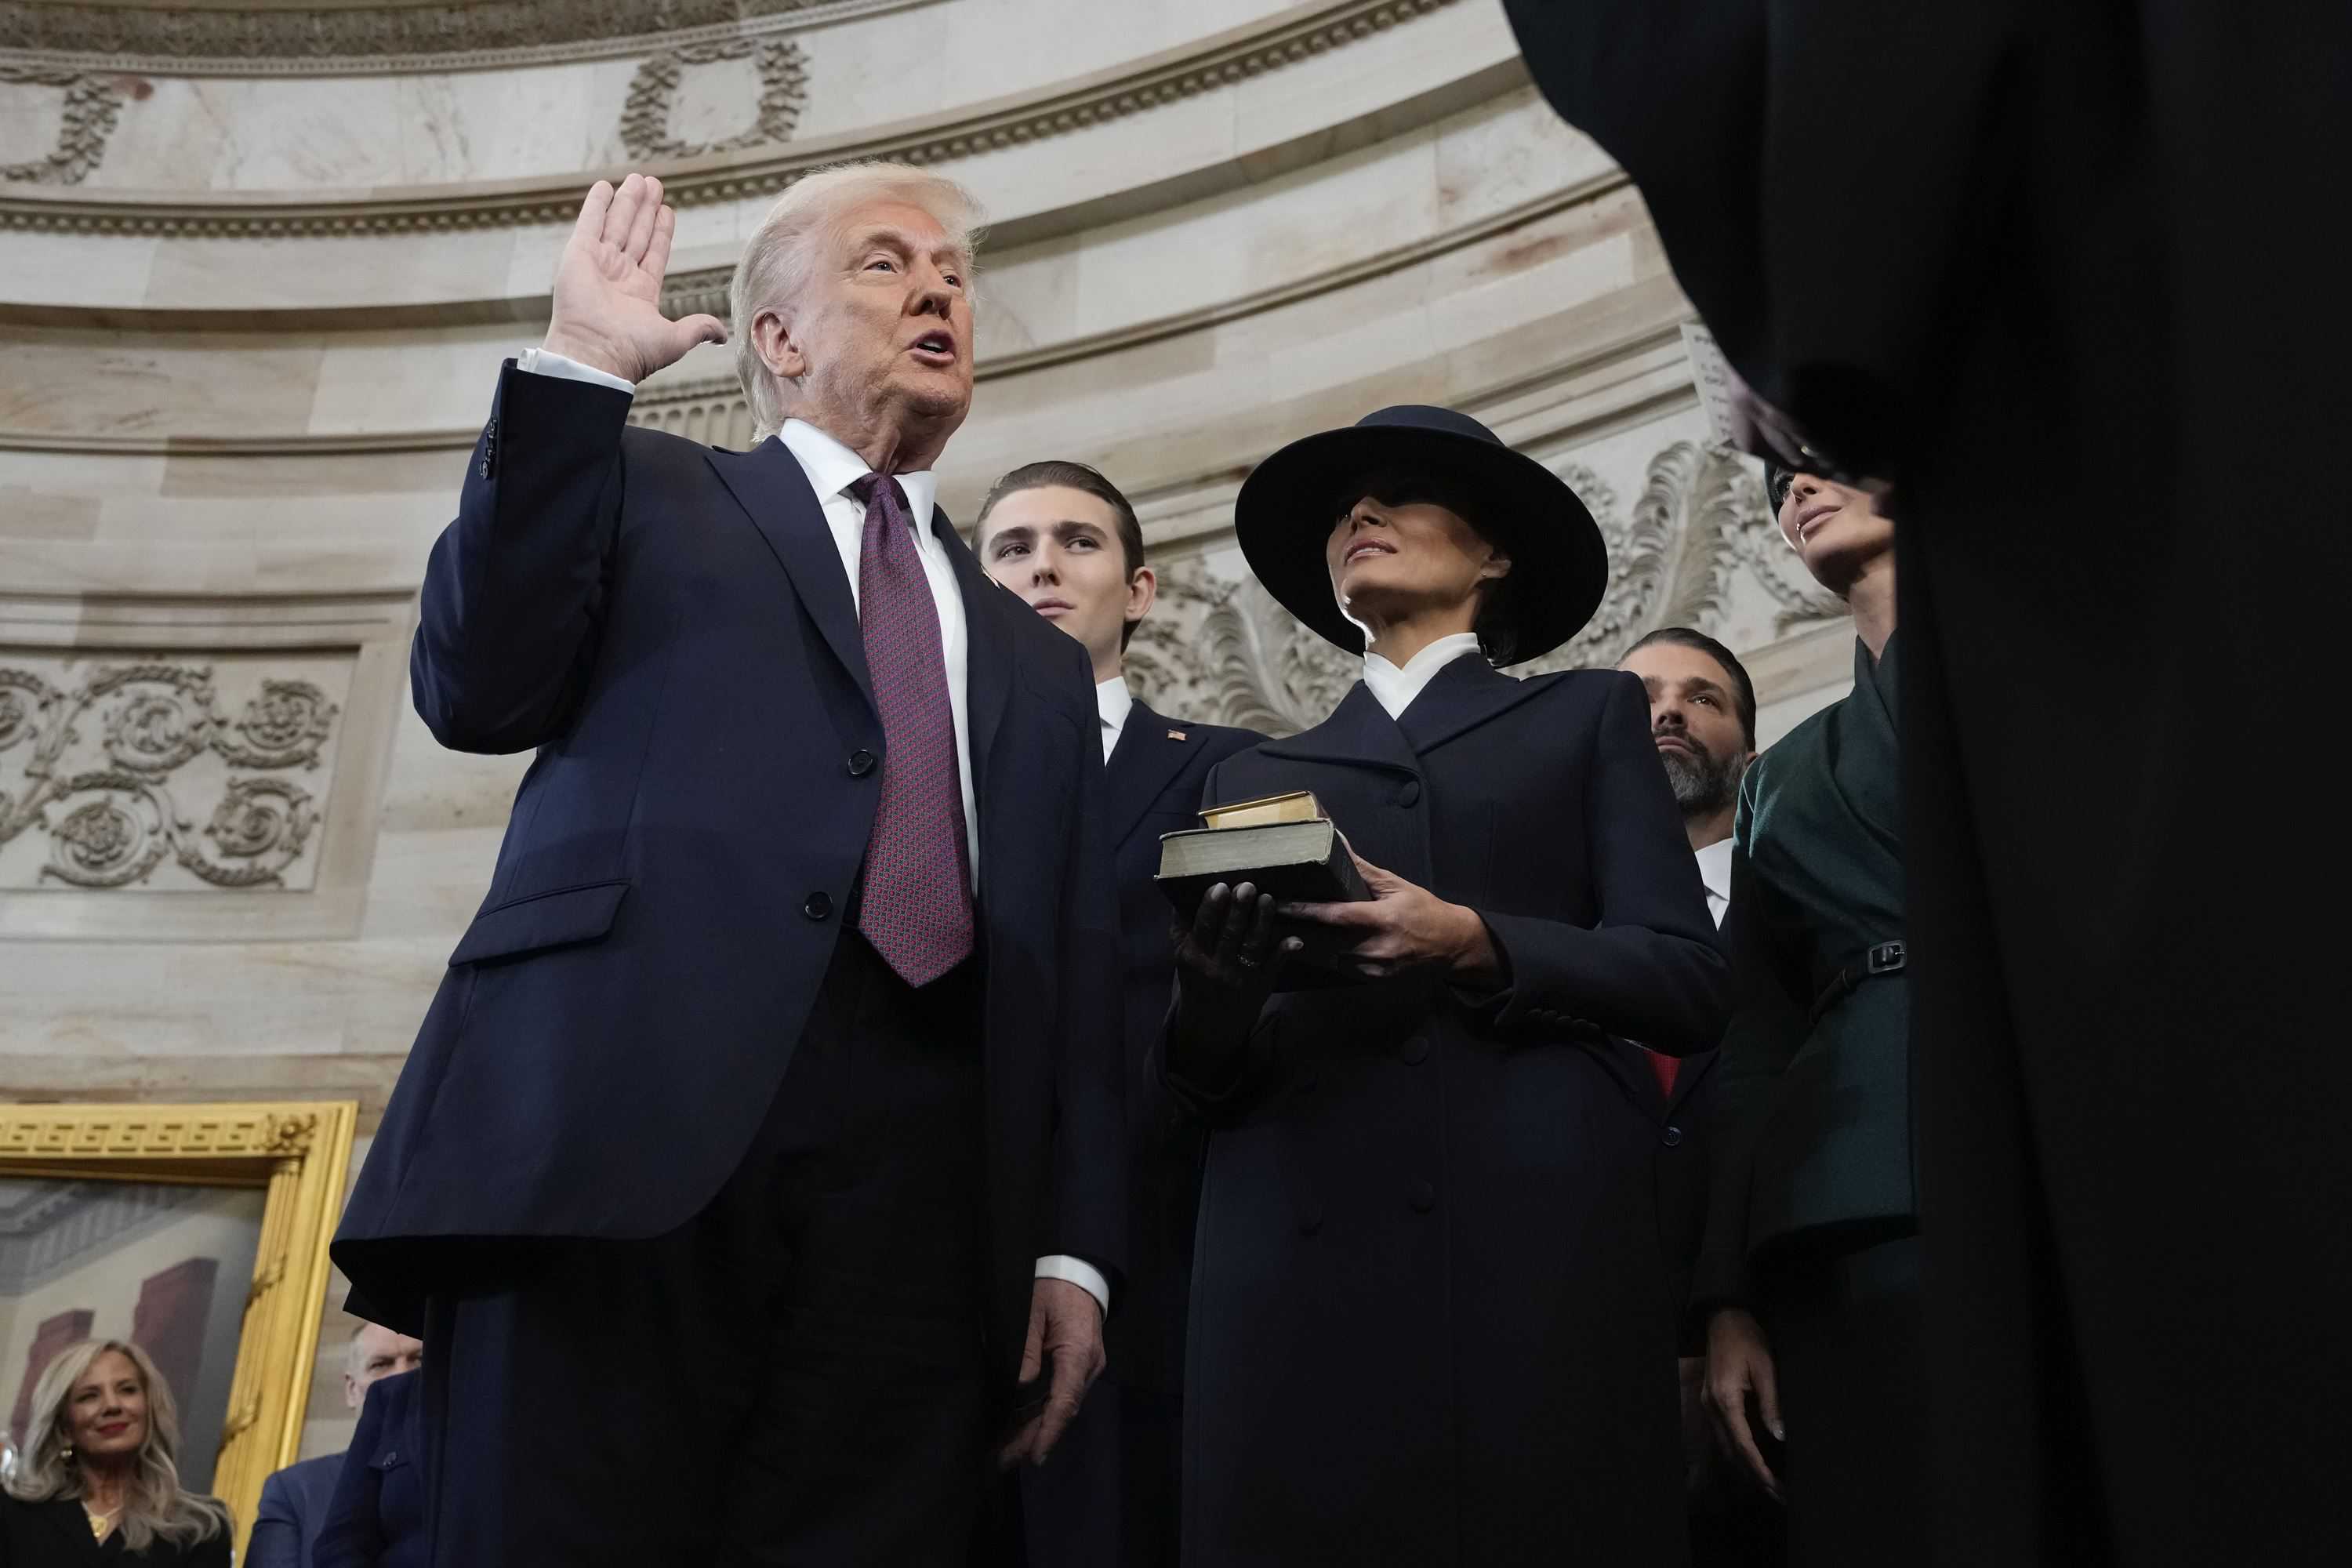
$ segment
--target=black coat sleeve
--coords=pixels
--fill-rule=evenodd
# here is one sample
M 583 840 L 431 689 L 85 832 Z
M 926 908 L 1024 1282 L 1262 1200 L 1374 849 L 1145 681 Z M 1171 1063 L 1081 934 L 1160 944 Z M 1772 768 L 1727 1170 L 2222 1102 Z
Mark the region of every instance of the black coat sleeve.
M 383 1562 L 387 1544 L 381 1506 L 383 1473 L 369 1458 L 382 1452 L 396 1415 L 399 1391 L 389 1386 L 404 1378 L 414 1381 L 420 1373 L 412 1372 L 380 1380 L 368 1389 L 326 1518 L 313 1548 L 310 1568 L 374 1568 Z
M 614 389 L 520 371 L 510 361 L 502 373 L 492 413 L 468 467 L 457 518 L 437 539 L 428 563 L 411 658 L 412 689 L 418 713 L 443 745 L 467 752 L 509 752 L 530 749 L 560 734 L 594 656 L 623 487 L 622 438 L 631 398 Z
M 1261 1009 L 1233 1071 L 1213 1078 L 1205 1072 L 1202 1062 L 1185 1060 L 1173 1047 L 1177 999 L 1181 993 L 1181 976 L 1171 991 L 1167 1021 L 1153 1058 L 1153 1068 L 1165 1093 L 1181 1114 L 1213 1124 L 1233 1116 L 1251 1104 L 1265 1082 L 1271 1059 L 1271 1040 L 1277 1011 L 1271 1004 Z M 1211 768 L 1203 782 L 1200 804 L 1204 809 L 1232 797 L 1219 782 L 1224 763 Z
M 1801 995 L 1805 971 L 1801 958 L 1790 953 L 1780 934 L 1790 927 L 1771 883 L 1757 876 L 1745 852 L 1734 852 L 1729 902 L 1722 936 L 1731 962 L 1737 1005 L 1715 1072 L 1710 1183 L 1706 1227 L 1692 1286 L 1690 1315 L 1696 1332 L 1716 1309 L 1752 1303 L 1747 1240 L 1754 1149 L 1778 1076 L 1809 1033 L 1809 1001 Z
M 1716 1047 L 1729 1007 L 1728 976 L 1695 862 L 1649 731 L 1646 698 L 1634 677 L 1614 676 L 1600 719 L 1584 790 L 1584 819 L 1560 827 L 1585 834 L 1601 920 L 1591 928 L 1557 920 L 1480 910 L 1507 972 L 1503 988 L 1483 1000 L 1490 1028 L 1507 1037 L 1522 1025 L 1575 1020 L 1677 1057 Z

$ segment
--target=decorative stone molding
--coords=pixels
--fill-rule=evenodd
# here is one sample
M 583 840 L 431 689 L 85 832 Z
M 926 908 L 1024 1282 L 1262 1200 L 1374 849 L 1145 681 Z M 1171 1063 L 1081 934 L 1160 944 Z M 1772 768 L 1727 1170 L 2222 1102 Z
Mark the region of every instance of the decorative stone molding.
M 932 0 L 491 0 L 467 5 L 224 8 L 68 5 L 33 0 L 0 0 L 0 51 L 74 68 L 163 75 L 245 76 L 384 74 L 535 65 L 627 55 L 651 46 L 668 47 L 811 27 Z
M 62 121 L 56 146 L 44 157 L 0 166 L 0 181 L 66 185 L 79 184 L 100 163 L 117 122 L 121 100 L 110 82 L 101 78 L 65 68 L 0 61 L 0 85 L 19 84 L 64 89 Z
M 1070 133 L 1250 79 L 1455 4 L 1455 0 L 1340 0 L 1301 16 L 1287 15 L 1142 66 L 974 111 L 916 121 L 906 134 L 828 138 L 785 152 L 660 173 L 673 205 L 772 196 L 814 168 L 849 159 L 889 158 L 920 164 L 961 158 Z M 0 195 L 0 226 L 62 232 L 247 237 L 345 236 L 570 223 L 575 215 L 584 175 L 502 184 L 466 191 L 346 200 L 161 200 L 152 197 L 47 199 Z
M 31 877 L 92 890 L 148 883 L 167 858 L 204 883 L 225 889 L 283 888 L 289 868 L 302 857 L 319 820 L 315 797 L 283 772 L 319 769 L 338 709 L 311 680 L 265 679 L 234 721 L 224 712 L 209 666 L 156 663 L 88 666 L 64 659 L 47 672 L 0 664 L 0 847 L 37 826 L 48 832 L 50 854 Z M 208 752 L 232 766 L 266 771 L 196 786 L 195 795 L 215 797 L 202 831 L 173 795 L 174 774 Z M 7 860 L 0 859 L 0 887 L 11 886 Z
M 1727 448 L 1678 440 L 1649 459 L 1643 494 L 1627 515 L 1611 486 L 1581 463 L 1559 469 L 1591 509 L 1608 543 L 1612 576 L 1601 607 L 1580 635 L 1550 655 L 1514 668 L 1519 675 L 1612 665 L 1641 637 L 1665 624 L 1722 630 L 1737 577 L 1750 574 L 1779 607 L 1775 630 L 1844 616 L 1843 604 L 1809 584 L 1796 587 L 1753 468 Z M 1360 664 L 1298 623 L 1253 580 L 1224 580 L 1192 562 L 1162 566 L 1159 610 L 1139 629 L 1127 654 L 1126 668 L 1139 693 L 1160 711 L 1286 735 L 1322 721 L 1360 676 Z
M 790 141 L 806 101 L 806 56 L 795 40 L 740 38 L 657 51 L 642 62 L 632 80 L 619 125 L 621 142 L 634 158 L 647 160 L 679 159 L 734 152 Z M 761 86 L 751 126 L 740 133 L 712 142 L 691 144 L 674 138 L 671 122 L 685 68 L 753 57 Z
M 354 935 L 371 862 L 386 755 L 399 711 L 412 594 L 209 601 L 107 596 L 0 598 L 0 937 L 177 939 Z

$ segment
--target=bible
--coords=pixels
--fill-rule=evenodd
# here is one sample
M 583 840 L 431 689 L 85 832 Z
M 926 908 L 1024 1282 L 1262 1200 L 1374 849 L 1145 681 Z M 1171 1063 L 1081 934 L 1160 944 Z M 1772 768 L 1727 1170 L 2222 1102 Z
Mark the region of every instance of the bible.
M 1308 792 L 1297 793 L 1202 811 L 1207 826 L 1163 835 L 1157 882 L 1184 921 L 1190 922 L 1208 888 L 1221 882 L 1232 887 L 1246 882 L 1283 902 L 1363 901 L 1370 897 L 1342 836 Z M 1307 946 L 1296 958 L 1327 969 L 1351 939 L 1328 928 L 1286 922 L 1284 934 L 1302 937 Z

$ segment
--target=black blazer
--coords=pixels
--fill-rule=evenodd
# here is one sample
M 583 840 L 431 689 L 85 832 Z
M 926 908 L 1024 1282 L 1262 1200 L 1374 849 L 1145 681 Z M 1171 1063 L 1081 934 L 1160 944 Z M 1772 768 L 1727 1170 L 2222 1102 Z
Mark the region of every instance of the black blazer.
M 429 1568 L 432 1559 L 426 1496 L 421 1372 L 413 1371 L 381 1379 L 369 1388 L 348 1454 L 322 1523 L 310 1568 Z
M 1173 910 L 1156 885 L 1160 835 L 1202 826 L 1198 815 L 1207 777 L 1218 763 L 1265 739 L 1254 731 L 1168 720 L 1139 700 L 1131 710 L 1107 767 L 1109 821 L 1115 842 L 1120 915 L 1122 993 L 1129 1076 L 1129 1124 L 1132 1151 L 1131 1279 L 1116 1326 L 1124 1354 L 1123 1388 L 1148 1388 L 1172 1399 L 1181 1371 L 1186 1284 L 1197 1194 L 1201 1138 L 1197 1123 L 1176 1113 L 1148 1065 L 1166 1021 L 1173 984 Z
M 137 1554 L 124 1550 L 119 1531 L 101 1543 L 93 1538 L 87 1513 L 79 1500 L 68 1499 L 28 1504 L 0 1492 L 0 1568 L 95 1568 L 103 1564 L 121 1564 L 123 1568 L 231 1568 L 231 1537 L 226 1530 L 185 1548 L 157 1540 Z
M 1507 968 L 1498 991 L 1471 995 L 1429 975 L 1278 994 L 1264 1010 L 1237 1081 L 1210 1092 L 1169 1063 L 1170 1086 L 1210 1127 L 1194 1270 L 1184 1405 L 1184 1559 L 1218 1567 L 1328 1561 L 1480 1565 L 1577 1561 L 1670 1564 L 1680 1560 L 1684 1512 L 1671 1302 L 1660 1251 L 1654 1184 L 1655 1122 L 1632 1107 L 1656 1087 L 1622 1036 L 1679 1054 L 1713 1047 L 1727 1011 L 1727 980 L 1677 810 L 1649 737 L 1645 697 L 1631 675 L 1580 671 L 1514 681 L 1469 657 L 1447 665 L 1396 721 L 1360 683 L 1322 726 L 1235 755 L 1211 775 L 1212 802 L 1309 787 L 1364 858 L 1481 913 Z
M 322 1525 L 342 1467 L 343 1455 L 338 1454 L 307 1459 L 272 1473 L 265 1480 L 246 1552 L 246 1568 L 310 1568 L 312 1549 Z
M 797 461 L 778 440 L 732 454 L 625 424 L 629 399 L 614 390 L 520 372 L 509 363 L 452 522 L 432 551 L 411 665 L 416 707 L 438 740 L 457 750 L 539 752 L 520 788 L 488 898 L 455 952 L 360 1176 L 333 1249 L 363 1316 L 413 1332 L 454 1237 L 656 1236 L 697 1214 L 736 1167 L 773 1098 L 832 954 L 873 824 L 885 748 L 849 585 L 817 500 Z M 977 1048 L 986 1053 L 994 1328 L 1017 1355 L 1036 1257 L 1062 1252 L 1121 1268 L 1125 1200 L 1114 903 L 1103 817 L 1099 719 L 1085 650 L 985 577 L 940 513 L 931 522 L 953 560 L 969 625 L 968 715 L 981 845 L 977 921 L 985 991 Z

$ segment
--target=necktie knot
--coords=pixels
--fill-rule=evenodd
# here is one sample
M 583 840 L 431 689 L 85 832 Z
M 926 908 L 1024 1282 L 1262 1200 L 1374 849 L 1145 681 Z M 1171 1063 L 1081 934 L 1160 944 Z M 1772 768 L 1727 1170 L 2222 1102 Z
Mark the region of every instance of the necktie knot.
M 877 510 L 899 519 L 908 518 L 910 508 L 906 494 L 895 476 L 870 471 L 860 476 L 846 487 L 847 492 L 869 511 L 869 521 Z M 883 498 L 877 508 L 877 497 Z

